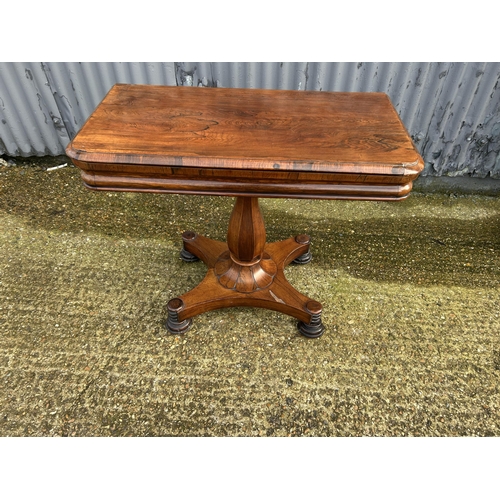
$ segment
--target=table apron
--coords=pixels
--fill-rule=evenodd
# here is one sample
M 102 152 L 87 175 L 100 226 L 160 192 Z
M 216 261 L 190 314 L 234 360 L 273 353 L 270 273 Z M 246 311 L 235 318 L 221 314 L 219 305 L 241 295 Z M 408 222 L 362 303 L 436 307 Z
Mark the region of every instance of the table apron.
M 298 182 L 294 181 L 282 181 L 274 179 L 258 180 L 253 180 L 246 178 L 233 180 L 212 178 L 194 179 L 183 177 L 170 177 L 166 178 L 130 176 L 93 172 L 82 171 L 82 180 L 87 188 L 97 190 L 143 192 L 156 193 L 189 194 L 232 196 L 248 196 L 282 198 L 339 199 L 349 199 L 377 201 L 395 201 L 404 199 L 408 196 L 412 188 L 412 180 L 402 184 L 371 184 L 340 182 L 328 182 L 324 180 L 317 182 L 311 180 Z

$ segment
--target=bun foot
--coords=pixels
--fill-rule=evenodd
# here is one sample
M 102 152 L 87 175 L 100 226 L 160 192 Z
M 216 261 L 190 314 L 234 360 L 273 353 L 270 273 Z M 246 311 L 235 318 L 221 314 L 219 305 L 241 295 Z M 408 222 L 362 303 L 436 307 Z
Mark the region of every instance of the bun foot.
M 185 262 L 190 263 L 195 262 L 201 260 L 193 254 L 184 249 L 182 249 L 180 253 L 180 258 Z
M 303 265 L 309 263 L 312 259 L 312 255 L 310 251 L 309 251 L 304 254 L 298 257 L 292 261 L 294 264 Z
M 182 236 L 184 245 L 180 253 L 180 257 L 183 261 L 188 263 L 195 262 L 200 260 L 197 256 L 190 252 L 185 248 L 186 243 L 190 243 L 194 241 L 197 236 L 195 232 L 191 231 L 185 231 Z
M 318 338 L 323 334 L 325 329 L 322 323 L 321 318 L 322 307 L 320 303 L 315 301 L 309 301 L 306 305 L 306 309 L 311 315 L 311 319 L 310 323 L 307 323 L 300 321 L 297 326 L 300 333 L 304 336 L 310 338 Z
M 308 248 L 307 252 L 301 255 L 292 261 L 295 264 L 303 265 L 309 263 L 312 259 L 312 255 Z M 295 241 L 300 244 L 305 245 L 309 245 L 310 243 L 310 239 L 309 235 L 303 234 L 302 234 L 295 237 Z
M 183 309 L 184 305 L 183 301 L 178 298 L 174 298 L 169 301 L 167 306 L 168 308 L 168 316 L 167 320 L 166 327 L 169 332 L 173 334 L 182 334 L 188 331 L 192 325 L 192 320 L 191 318 L 181 321 L 178 320 L 178 313 Z

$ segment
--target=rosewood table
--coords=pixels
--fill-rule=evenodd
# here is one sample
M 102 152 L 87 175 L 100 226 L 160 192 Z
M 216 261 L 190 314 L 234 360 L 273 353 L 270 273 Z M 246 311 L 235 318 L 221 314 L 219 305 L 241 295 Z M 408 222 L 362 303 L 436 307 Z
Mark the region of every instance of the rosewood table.
M 261 307 L 285 313 L 298 319 L 299 332 L 308 337 L 319 337 L 325 331 L 321 320 L 322 304 L 298 292 L 285 278 L 284 267 L 293 262 L 305 264 L 311 260 L 309 236 L 302 234 L 280 242 L 267 243 L 264 223 L 258 201 L 259 197 L 394 201 L 406 198 L 423 167 L 423 162 L 388 97 L 382 93 L 343 93 L 331 92 L 158 86 L 116 84 L 108 93 L 66 149 L 67 154 L 80 169 L 85 187 L 96 190 L 129 191 L 194 195 L 220 195 L 237 197 L 230 219 L 226 242 L 215 241 L 190 231 L 183 232 L 181 258 L 188 262 L 200 259 L 209 267 L 206 276 L 196 288 L 169 301 L 166 327 L 172 333 L 183 333 L 190 328 L 193 316 L 215 309 L 236 306 Z

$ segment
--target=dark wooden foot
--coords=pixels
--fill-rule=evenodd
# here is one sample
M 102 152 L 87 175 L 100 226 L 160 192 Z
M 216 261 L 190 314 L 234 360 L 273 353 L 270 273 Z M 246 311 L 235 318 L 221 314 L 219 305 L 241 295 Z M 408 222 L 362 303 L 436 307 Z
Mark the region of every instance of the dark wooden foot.
M 191 231 L 185 231 L 182 236 L 184 241 L 184 245 L 183 248 L 180 253 L 180 258 L 185 262 L 189 263 L 199 261 L 199 258 L 195 255 L 188 251 L 185 247 L 185 242 L 193 240 L 196 236 L 196 233 L 195 233 Z
M 184 308 L 184 304 L 182 300 L 178 298 L 175 298 L 170 300 L 167 306 L 168 308 L 167 330 L 171 333 L 176 334 L 182 334 L 189 330 L 192 325 L 192 319 L 185 319 L 179 322 L 179 312 Z
M 185 262 L 190 263 L 199 261 L 199 258 L 184 249 L 183 248 L 180 253 L 180 258 Z
M 292 262 L 293 264 L 302 265 L 309 263 L 312 259 L 312 255 L 310 251 L 308 251 L 299 257 L 293 260 Z
M 308 249 L 307 251 L 292 261 L 293 264 L 303 265 L 309 263 L 312 259 L 312 255 L 311 253 Z M 307 235 L 304 234 L 296 236 L 295 240 L 299 243 L 306 245 L 310 245 L 310 237 Z
M 315 301 L 310 301 L 306 304 L 306 308 L 311 314 L 311 319 L 309 323 L 306 323 L 300 320 L 297 326 L 301 334 L 309 338 L 316 338 L 321 336 L 324 332 L 324 327 L 321 321 L 321 316 L 322 308 L 320 303 Z

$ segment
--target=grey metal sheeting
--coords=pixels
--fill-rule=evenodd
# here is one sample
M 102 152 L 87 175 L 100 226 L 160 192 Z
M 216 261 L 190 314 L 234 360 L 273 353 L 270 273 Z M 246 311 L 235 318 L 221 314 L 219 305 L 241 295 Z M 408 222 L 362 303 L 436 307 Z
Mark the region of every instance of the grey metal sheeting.
M 12 156 L 62 155 L 67 144 L 114 83 L 127 83 L 287 89 L 329 91 L 375 91 L 388 93 L 426 163 L 423 175 L 438 176 L 463 176 L 500 178 L 500 63 L 453 62 L 449 63 L 315 63 L 241 63 L 217 62 L 123 63 L 0 62 L 0 153 Z

